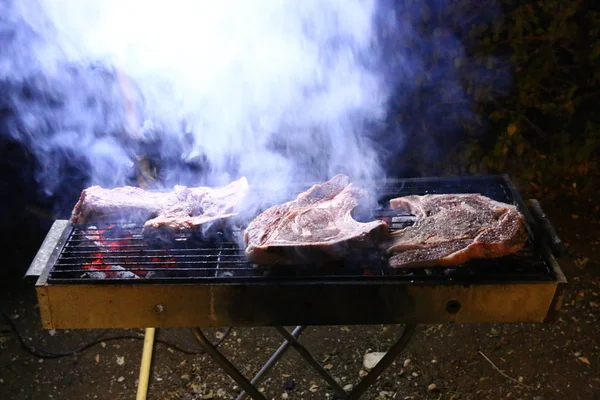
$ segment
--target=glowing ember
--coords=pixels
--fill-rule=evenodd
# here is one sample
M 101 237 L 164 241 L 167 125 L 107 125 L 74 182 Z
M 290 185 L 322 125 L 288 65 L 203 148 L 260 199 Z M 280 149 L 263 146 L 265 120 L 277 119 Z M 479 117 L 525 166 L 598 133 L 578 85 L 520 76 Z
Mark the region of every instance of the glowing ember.
M 84 264 L 83 267 L 84 269 L 97 270 L 110 270 L 111 268 L 110 264 L 105 263 L 103 258 L 102 253 L 93 253 L 92 256 L 92 261 L 88 264 Z
M 97 232 L 94 234 L 88 234 L 86 235 L 87 239 L 94 241 L 100 241 L 105 239 L 106 232 L 109 231 L 115 227 L 115 225 L 110 225 L 103 229 L 96 229 L 95 227 L 91 227 L 91 230 Z
M 153 257 L 151 260 L 152 263 L 161 263 L 160 267 L 165 268 L 175 268 L 176 266 L 176 262 L 175 258 L 169 257 L 163 258 L 157 257 Z
M 111 277 L 116 274 L 120 276 L 123 275 L 123 271 L 127 271 L 140 277 L 145 277 L 151 272 L 147 269 L 157 269 L 164 268 L 168 269 L 177 267 L 177 260 L 166 253 L 153 254 L 151 257 L 142 252 L 135 252 L 136 248 L 135 237 L 131 234 L 124 234 L 117 229 L 115 225 L 111 225 L 103 229 L 95 229 L 93 234 L 85 236 L 99 248 L 99 251 L 91 254 L 91 260 L 83 265 L 83 269 L 94 271 L 110 271 L 114 270 L 119 272 L 105 272 L 105 277 Z M 135 263 L 133 260 L 148 256 L 147 261 Z

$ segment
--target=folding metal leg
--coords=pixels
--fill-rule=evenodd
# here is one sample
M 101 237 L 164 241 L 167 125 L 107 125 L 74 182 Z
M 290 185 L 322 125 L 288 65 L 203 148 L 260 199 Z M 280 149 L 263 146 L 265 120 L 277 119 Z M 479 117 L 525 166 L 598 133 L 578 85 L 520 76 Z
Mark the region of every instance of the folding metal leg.
M 284 342 L 263 366 L 253 379 L 249 382 L 231 362 L 207 339 L 199 328 L 195 328 L 194 331 L 195 336 L 201 346 L 224 370 L 243 390 L 235 400 L 244 400 L 248 394 L 253 400 L 262 400 L 266 398 L 255 388 L 256 386 L 271 369 L 290 346 L 289 341 Z M 297 326 L 290 335 L 295 339 L 307 328 L 303 326 Z
M 359 383 L 350 393 L 345 399 L 348 400 L 355 400 L 360 398 L 360 397 L 394 361 L 399 355 L 409 342 L 415 331 L 417 325 L 406 325 L 406 326 L 401 336 L 380 361 L 375 366 Z
M 234 365 L 225 357 L 218 350 L 205 336 L 199 328 L 195 328 L 194 331 L 195 337 L 204 349 L 225 371 L 237 383 L 255 400 L 267 400 L 256 388 L 252 383 L 248 381 Z
M 286 340 L 286 341 L 291 343 L 291 344 L 305 360 L 334 390 L 338 395 L 345 397 L 346 393 L 344 390 L 337 382 L 310 353 L 303 345 L 299 343 L 297 339 L 292 336 L 284 327 L 277 327 L 277 329 L 280 333 Z
M 415 331 L 417 325 L 407 325 L 404 330 L 401 336 L 381 360 L 376 365 L 359 383 L 350 393 L 347 393 L 334 379 L 308 351 L 305 347 L 300 344 L 284 327 L 277 327 L 278 330 L 286 340 L 290 342 L 304 359 L 313 367 L 334 390 L 339 397 L 346 400 L 355 400 L 359 398 L 393 362 L 407 345 Z
M 200 344 L 206 351 L 243 390 L 236 400 L 242 400 L 248 395 L 255 400 L 267 400 L 257 389 L 256 385 L 271 369 L 290 346 L 294 347 L 303 358 L 334 390 L 339 398 L 347 400 L 358 400 L 364 393 L 393 362 L 407 345 L 415 331 L 417 325 L 406 325 L 401 336 L 380 361 L 376 365 L 359 383 L 350 393 L 346 392 L 297 339 L 306 327 L 300 326 L 296 327 L 292 333 L 283 327 L 275 327 L 283 337 L 285 341 L 264 365 L 252 380 L 248 381 L 235 366 L 228 361 L 211 342 L 207 339 L 199 328 L 194 329 L 195 335 Z
M 290 342 L 286 340 L 282 344 L 254 377 L 251 381 L 252 385 L 257 385 L 262 379 L 271 369 L 281 357 L 290 346 Z M 297 326 L 291 334 L 296 340 L 307 327 L 301 326 Z M 245 399 L 247 395 L 244 390 L 235 400 L 241 400 Z

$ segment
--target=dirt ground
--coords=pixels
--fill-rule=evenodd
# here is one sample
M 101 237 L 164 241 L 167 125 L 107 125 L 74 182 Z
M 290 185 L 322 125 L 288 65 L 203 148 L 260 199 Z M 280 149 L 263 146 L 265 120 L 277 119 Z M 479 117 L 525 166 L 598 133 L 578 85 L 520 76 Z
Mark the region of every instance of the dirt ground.
M 600 267 L 596 259 L 600 238 L 600 211 L 594 196 L 562 201 L 543 205 L 561 237 L 569 246 L 571 258 L 561 262 L 570 286 L 557 322 L 545 324 L 516 324 L 438 325 L 420 326 L 405 351 L 363 399 L 600 399 L 600 333 L 598 319 L 600 315 Z M 0 325 L 0 399 L 135 399 L 143 341 L 134 339 L 107 340 L 75 355 L 52 359 L 37 358 L 26 351 L 8 324 L 2 321 Z M 158 343 L 155 347 L 152 375 L 148 399 L 230 399 L 237 395 L 236 385 L 205 355 L 188 355 Z M 401 331 L 401 326 L 309 327 L 300 339 L 344 386 L 360 380 L 364 353 L 386 350 Z M 11 316 L 26 340 L 56 352 L 74 349 L 97 337 L 100 331 L 41 331 L 32 282 L 5 282 L 0 301 L 1 308 Z M 268 399 L 332 399 L 334 394 L 321 379 L 303 363 L 291 348 L 260 386 Z M 253 375 L 281 342 L 280 336 L 271 328 L 235 329 L 220 346 L 224 353 L 249 376 Z M 158 338 L 192 351 L 199 351 L 189 329 L 163 329 L 158 332 Z M 141 330 L 110 330 L 103 338 L 125 335 L 143 335 Z M 211 338 L 222 333 L 208 330 Z

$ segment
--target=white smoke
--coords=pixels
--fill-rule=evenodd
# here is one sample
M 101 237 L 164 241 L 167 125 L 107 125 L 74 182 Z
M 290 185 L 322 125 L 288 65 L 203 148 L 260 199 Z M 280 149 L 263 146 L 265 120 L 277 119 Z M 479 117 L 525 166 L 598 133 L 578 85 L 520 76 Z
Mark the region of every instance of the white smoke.
M 283 187 L 290 182 L 323 179 L 341 171 L 357 179 L 372 179 L 383 175 L 376 154 L 366 138 L 364 122 L 381 120 L 385 114 L 385 103 L 391 93 L 376 68 L 375 56 L 377 44 L 373 19 L 376 5 L 374 0 L 236 0 L 220 1 L 181 0 L 160 1 L 126 0 L 31 0 L 13 4 L 10 16 L 29 25 L 36 38 L 20 51 L 22 57 L 0 64 L 1 77 L 15 77 L 34 64 L 52 85 L 64 86 L 61 92 L 67 98 L 58 125 L 88 127 L 82 131 L 65 131 L 49 139 L 42 137 L 29 138 L 40 158 L 50 148 L 61 147 L 87 158 L 94 166 L 90 183 L 111 186 L 123 184 L 125 175 L 131 172 L 135 155 L 123 142 L 96 136 L 106 121 L 99 121 L 81 106 L 78 84 L 58 73 L 57 65 L 64 62 L 79 64 L 100 63 L 116 68 L 129 78 L 142 99 L 133 131 L 143 126 L 142 134 L 173 135 L 166 140 L 166 146 L 186 142 L 180 126 L 183 120 L 195 139 L 179 156 L 188 161 L 205 153 L 211 165 L 212 179 L 223 183 L 232 179 L 231 160 L 235 160 L 238 175 L 246 175 L 251 184 L 269 182 Z M 125 112 L 116 101 L 113 115 L 123 116 Z M 175 172 L 169 179 L 169 184 L 178 183 Z M 86 90 L 93 90 L 94 84 L 86 81 Z M 49 181 L 51 171 L 43 174 Z

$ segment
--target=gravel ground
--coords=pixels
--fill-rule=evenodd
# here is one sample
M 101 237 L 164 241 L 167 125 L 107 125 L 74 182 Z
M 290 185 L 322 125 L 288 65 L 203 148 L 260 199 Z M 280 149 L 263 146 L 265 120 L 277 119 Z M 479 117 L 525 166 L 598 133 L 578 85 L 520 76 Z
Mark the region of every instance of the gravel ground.
M 544 204 L 547 212 L 564 241 L 568 243 L 572 258 L 561 263 L 570 284 L 564 306 L 556 323 L 531 324 L 421 325 L 404 352 L 363 399 L 600 399 L 600 334 L 598 319 L 600 312 L 600 267 L 595 258 L 600 240 L 599 208 L 590 198 L 574 203 L 553 207 Z M 75 355 L 52 359 L 37 358 L 24 350 L 9 325 L 0 322 L 0 399 L 134 399 L 142 349 L 142 340 L 107 340 Z M 236 385 L 205 354 L 188 355 L 158 343 L 155 350 L 148 400 L 179 399 L 231 399 L 238 393 Z M 401 326 L 309 327 L 300 339 L 322 364 L 345 385 L 356 384 L 364 372 L 363 357 L 365 353 L 385 351 L 402 330 Z M 25 338 L 54 351 L 68 351 L 95 339 L 100 331 L 42 331 L 39 327 L 39 316 L 32 284 L 27 282 L 10 282 L 4 285 L 0 305 L 13 319 Z M 291 348 L 260 386 L 268 399 L 331 399 L 334 394 Z M 248 376 L 254 374 L 281 342 L 280 336 L 271 328 L 234 329 L 221 345 L 221 350 Z M 200 351 L 188 329 L 164 329 L 158 331 L 158 338 L 192 351 Z M 103 338 L 122 335 L 143 335 L 142 330 L 111 330 Z M 206 330 L 211 338 L 219 337 L 223 331 Z M 579 215 L 563 214 L 562 209 L 578 210 Z

